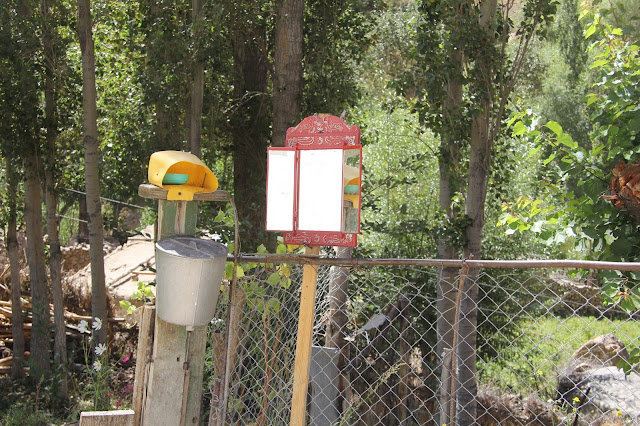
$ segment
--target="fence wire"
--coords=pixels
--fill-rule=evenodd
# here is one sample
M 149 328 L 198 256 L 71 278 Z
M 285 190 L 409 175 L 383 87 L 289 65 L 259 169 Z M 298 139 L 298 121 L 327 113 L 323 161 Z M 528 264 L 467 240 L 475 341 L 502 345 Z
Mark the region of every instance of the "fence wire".
M 640 342 L 640 328 L 636 317 L 602 300 L 598 279 L 573 279 L 563 270 L 486 270 L 477 277 L 478 296 L 470 305 L 462 299 L 459 317 L 442 311 L 443 296 L 438 297 L 438 268 L 374 266 L 353 268 L 319 265 L 309 386 L 307 397 L 307 425 L 415 425 L 470 424 L 465 411 L 475 406 L 475 421 L 482 425 L 640 424 L 640 378 L 638 366 L 629 365 Z M 302 274 L 301 265 L 243 265 L 245 275 L 237 280 L 238 310 L 227 328 L 229 300 L 219 302 L 215 328 L 232 333 L 228 349 L 229 370 L 225 425 L 289 425 Z M 222 377 L 221 355 L 212 354 L 214 377 Z M 451 352 L 444 342 L 455 330 L 453 344 L 460 350 Z M 459 275 L 449 283 L 455 289 L 461 281 Z M 476 348 L 466 347 L 474 341 Z

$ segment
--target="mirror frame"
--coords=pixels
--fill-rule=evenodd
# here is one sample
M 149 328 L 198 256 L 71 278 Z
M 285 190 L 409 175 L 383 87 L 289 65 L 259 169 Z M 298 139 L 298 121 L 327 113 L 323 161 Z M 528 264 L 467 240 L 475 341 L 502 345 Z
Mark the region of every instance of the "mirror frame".
M 296 126 L 288 129 L 284 148 L 278 147 L 269 148 L 267 155 L 268 162 L 267 177 L 267 207 L 266 230 L 270 231 L 283 232 L 283 239 L 286 244 L 303 244 L 311 246 L 340 246 L 353 247 L 357 246 L 357 235 L 360 229 L 360 218 L 362 167 L 362 148 L 360 144 L 360 127 L 353 125 L 349 125 L 340 118 L 332 115 L 319 115 L 306 118 Z M 300 190 L 301 164 L 300 160 L 301 152 L 310 150 L 342 150 L 341 161 L 339 165 L 340 180 L 342 184 L 346 150 L 358 150 L 360 157 L 358 164 L 358 173 L 359 177 L 357 197 L 356 232 L 344 232 L 344 200 L 339 207 L 340 223 L 339 230 L 299 229 L 299 214 L 309 209 L 300 209 L 300 200 L 304 201 L 310 199 L 307 194 L 301 197 Z M 294 173 L 290 178 L 293 183 L 289 188 L 293 188 L 293 197 L 284 196 L 282 189 L 275 190 L 276 182 L 282 182 L 282 179 L 272 179 L 271 174 L 275 165 L 270 163 L 270 156 L 276 151 L 290 151 L 295 152 L 295 158 Z M 287 217 L 289 208 L 293 209 L 293 229 L 273 229 L 279 226 L 271 226 L 279 221 L 273 217 L 283 210 L 274 205 L 279 200 L 286 200 Z M 343 199 L 344 185 L 341 185 L 340 193 L 334 196 Z M 320 173 L 317 169 L 310 177 L 317 178 Z M 293 206 L 287 201 L 293 198 Z

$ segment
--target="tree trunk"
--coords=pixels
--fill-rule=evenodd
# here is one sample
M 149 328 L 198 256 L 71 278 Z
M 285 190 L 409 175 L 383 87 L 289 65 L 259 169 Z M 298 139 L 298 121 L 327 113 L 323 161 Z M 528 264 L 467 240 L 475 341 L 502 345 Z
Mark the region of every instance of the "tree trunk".
M 236 70 L 235 96 L 243 105 L 242 111 L 236 112 L 232 120 L 234 163 L 234 197 L 237 204 L 238 214 L 244 222 L 240 229 L 242 246 L 242 250 L 248 251 L 255 250 L 257 246 L 268 241 L 269 237 L 264 229 L 266 206 L 265 182 L 266 178 L 266 153 L 270 121 L 267 95 L 267 76 L 268 64 L 263 47 L 267 44 L 265 28 L 236 29 L 233 41 L 233 51 Z
M 11 295 L 12 305 L 12 315 L 13 359 L 11 369 L 11 376 L 15 379 L 20 378 L 24 376 L 24 356 L 25 348 L 24 323 L 21 296 L 20 267 L 19 250 L 17 236 L 17 188 L 16 169 L 8 153 L 6 159 L 7 189 L 7 200 L 9 211 L 7 235 L 7 248 L 10 265 Z
M 88 226 L 88 216 L 86 198 L 85 196 L 80 197 L 78 205 L 79 212 L 78 215 L 79 220 L 78 224 L 78 234 L 83 238 L 87 238 L 89 233 Z
M 491 151 L 493 142 L 489 133 L 489 127 L 492 103 L 490 97 L 493 71 L 490 57 L 480 57 L 477 61 L 477 66 L 481 74 L 486 90 L 479 98 L 479 112 L 472 118 L 466 214 L 472 222 L 467 231 L 467 244 L 464 251 L 465 258 L 482 259 L 482 238 L 485 219 L 485 204 L 491 164 Z M 478 285 L 479 269 L 471 269 L 464 282 L 463 292 L 461 300 L 459 323 L 459 338 L 457 352 L 457 398 L 458 404 L 456 415 L 457 424 L 476 424 L 477 412 L 477 379 L 476 374 L 477 344 Z M 480 27 L 485 30 L 487 39 L 492 40 L 495 29 L 493 28 L 497 11 L 497 0 L 484 0 L 480 5 Z M 495 122 L 499 124 L 500 116 Z
M 30 355 L 31 376 L 37 383 L 43 375 L 48 375 L 50 371 L 49 344 L 49 334 L 50 318 L 48 285 L 47 281 L 43 235 L 41 180 L 39 173 L 41 166 L 40 158 L 34 152 L 24 159 L 25 175 L 25 218 L 27 238 L 27 256 L 29 266 L 33 322 L 30 343 Z
M 329 290 L 328 294 L 329 308 L 329 315 L 326 332 L 326 341 L 325 346 L 332 348 L 339 348 L 340 354 L 337 367 L 341 371 L 350 358 L 349 353 L 349 346 L 345 339 L 347 330 L 346 325 L 348 321 L 347 311 L 349 276 L 350 268 L 333 266 L 330 270 Z M 340 374 L 338 385 L 339 396 L 340 400 L 336 402 L 336 406 L 343 414 L 349 408 L 348 405 L 351 400 L 349 378 L 349 374 Z M 352 258 L 353 248 L 345 247 L 336 247 L 336 258 Z
M 303 37 L 302 32 L 304 0 L 284 0 L 279 3 L 276 20 L 273 87 L 273 123 L 272 146 L 284 146 L 287 128 L 295 124 L 300 112 L 300 99 L 302 88 L 302 45 Z
M 80 44 L 82 55 L 83 87 L 83 125 L 85 156 L 85 176 L 86 198 L 89 221 L 90 256 L 91 266 L 91 286 L 92 316 L 101 319 L 104 327 L 94 333 L 94 344 L 107 343 L 107 304 L 104 268 L 102 211 L 100 202 L 99 179 L 99 156 L 98 143 L 95 70 L 94 47 L 92 36 L 92 24 L 90 8 L 90 0 L 78 0 L 78 27 Z
M 462 96 L 463 92 L 460 77 L 462 65 L 462 54 L 459 50 L 452 54 L 452 61 L 456 70 L 447 83 L 445 88 L 447 95 L 443 108 L 444 125 L 449 128 L 448 134 L 442 137 L 438 160 L 439 164 L 439 206 L 450 222 L 455 222 L 457 213 L 452 209 L 453 198 L 456 193 L 461 191 L 460 184 L 460 160 L 461 154 L 458 147 L 461 141 L 456 140 L 454 129 L 458 126 L 461 119 Z M 451 420 L 449 416 L 452 401 L 450 376 L 451 372 L 450 357 L 453 345 L 453 325 L 455 321 L 455 307 L 457 291 L 456 280 L 459 269 L 442 267 L 438 272 L 437 303 L 438 316 L 437 321 L 437 354 L 440 358 L 441 372 L 440 395 L 440 424 L 450 424 Z M 441 259 L 456 259 L 460 256 L 458 250 L 449 238 L 443 237 L 438 240 L 438 254 Z
M 191 153 L 201 158 L 202 108 L 203 110 L 204 84 L 204 62 L 200 59 L 201 32 L 200 30 L 203 24 L 203 17 L 202 0 L 192 0 L 192 24 L 195 29 L 193 32 L 194 38 L 192 45 L 196 51 L 192 52 L 193 74 L 193 79 L 190 100 L 190 109 L 191 107 L 190 120 L 189 143 Z
M 65 326 L 63 296 L 61 280 L 61 252 L 58 229 L 57 204 L 57 197 L 54 174 L 56 156 L 57 122 L 54 92 L 55 94 L 54 68 L 55 63 L 53 41 L 48 20 L 49 9 L 48 1 L 44 0 L 42 6 L 43 19 L 45 23 L 43 31 L 43 43 L 45 63 L 45 119 L 47 150 L 47 158 L 45 170 L 45 193 L 47 224 L 47 232 L 49 243 L 51 289 L 53 298 L 55 331 L 54 348 L 54 362 L 62 366 L 66 373 L 67 359 L 66 331 Z M 66 374 L 62 374 L 59 390 L 59 396 L 66 399 L 68 395 L 68 386 Z

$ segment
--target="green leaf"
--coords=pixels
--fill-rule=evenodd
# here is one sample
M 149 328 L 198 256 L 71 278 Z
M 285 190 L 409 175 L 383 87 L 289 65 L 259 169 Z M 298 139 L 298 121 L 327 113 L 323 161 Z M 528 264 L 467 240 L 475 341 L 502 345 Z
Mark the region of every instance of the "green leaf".
M 564 145 L 572 149 L 577 147 L 577 143 L 573 140 L 571 136 L 565 133 L 559 134 L 557 140 Z
M 266 281 L 269 285 L 274 286 L 274 287 L 278 285 L 280 279 L 280 275 L 278 272 L 274 272 L 270 274 Z
M 513 135 L 518 136 L 520 136 L 527 132 L 527 128 L 526 127 L 522 121 L 517 121 L 519 122 L 516 122 L 513 128 Z
M 556 153 L 552 153 L 548 158 L 543 161 L 543 165 L 547 165 L 548 164 L 555 159 L 556 155 Z
M 625 256 L 625 255 L 629 255 L 633 247 L 632 243 L 626 238 L 617 238 L 611 245 L 611 249 L 614 254 Z
M 536 233 L 540 233 L 542 231 L 544 223 L 544 221 L 535 221 L 531 227 L 531 231 Z
M 260 244 L 257 248 L 257 253 L 261 254 L 265 254 L 268 253 L 268 249 L 266 248 L 264 244 Z
M 594 23 L 587 28 L 585 35 L 585 39 L 587 39 L 593 35 L 595 33 L 596 29 L 596 25 Z
M 563 133 L 563 129 L 562 128 L 557 122 L 553 121 L 549 121 L 546 125 L 546 127 L 550 129 L 552 131 L 558 136 Z
M 595 94 L 590 94 L 589 96 L 588 94 L 586 101 L 586 105 L 588 106 L 594 103 L 599 100 L 599 97 Z
M 600 67 L 608 63 L 608 60 L 606 59 L 602 59 L 594 62 L 593 63 L 590 67 L 590 69 L 594 69 L 595 68 Z M 588 103 L 587 105 L 589 105 Z

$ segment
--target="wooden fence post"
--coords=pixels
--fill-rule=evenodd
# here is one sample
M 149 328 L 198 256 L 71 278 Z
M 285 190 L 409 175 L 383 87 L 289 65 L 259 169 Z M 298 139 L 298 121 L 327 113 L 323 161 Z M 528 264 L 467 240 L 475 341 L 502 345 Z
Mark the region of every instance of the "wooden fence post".
M 315 308 L 315 302 L 318 267 L 317 265 L 304 265 L 297 336 L 295 357 L 290 425 L 295 426 L 303 426 L 306 422 L 307 400 L 307 393 L 309 378 L 309 371 L 312 341 L 313 327 Z M 316 246 L 311 247 L 307 247 L 305 254 L 310 255 L 318 255 L 320 247 Z
M 134 395 L 141 395 L 142 401 L 138 401 L 142 412 L 136 412 L 136 424 L 153 426 L 163 424 L 182 425 L 199 424 L 200 417 L 207 332 L 207 325 L 192 327 L 190 340 L 187 345 L 187 327 L 167 323 L 156 315 L 151 358 L 148 368 L 144 368 L 140 375 L 140 381 L 137 373 Z M 156 232 L 156 240 L 178 235 L 194 235 L 197 221 L 198 201 L 228 201 L 228 195 L 224 190 L 211 193 L 196 194 L 193 201 L 166 201 L 167 190 L 151 185 L 140 185 L 138 194 L 146 198 L 159 199 L 158 222 Z

